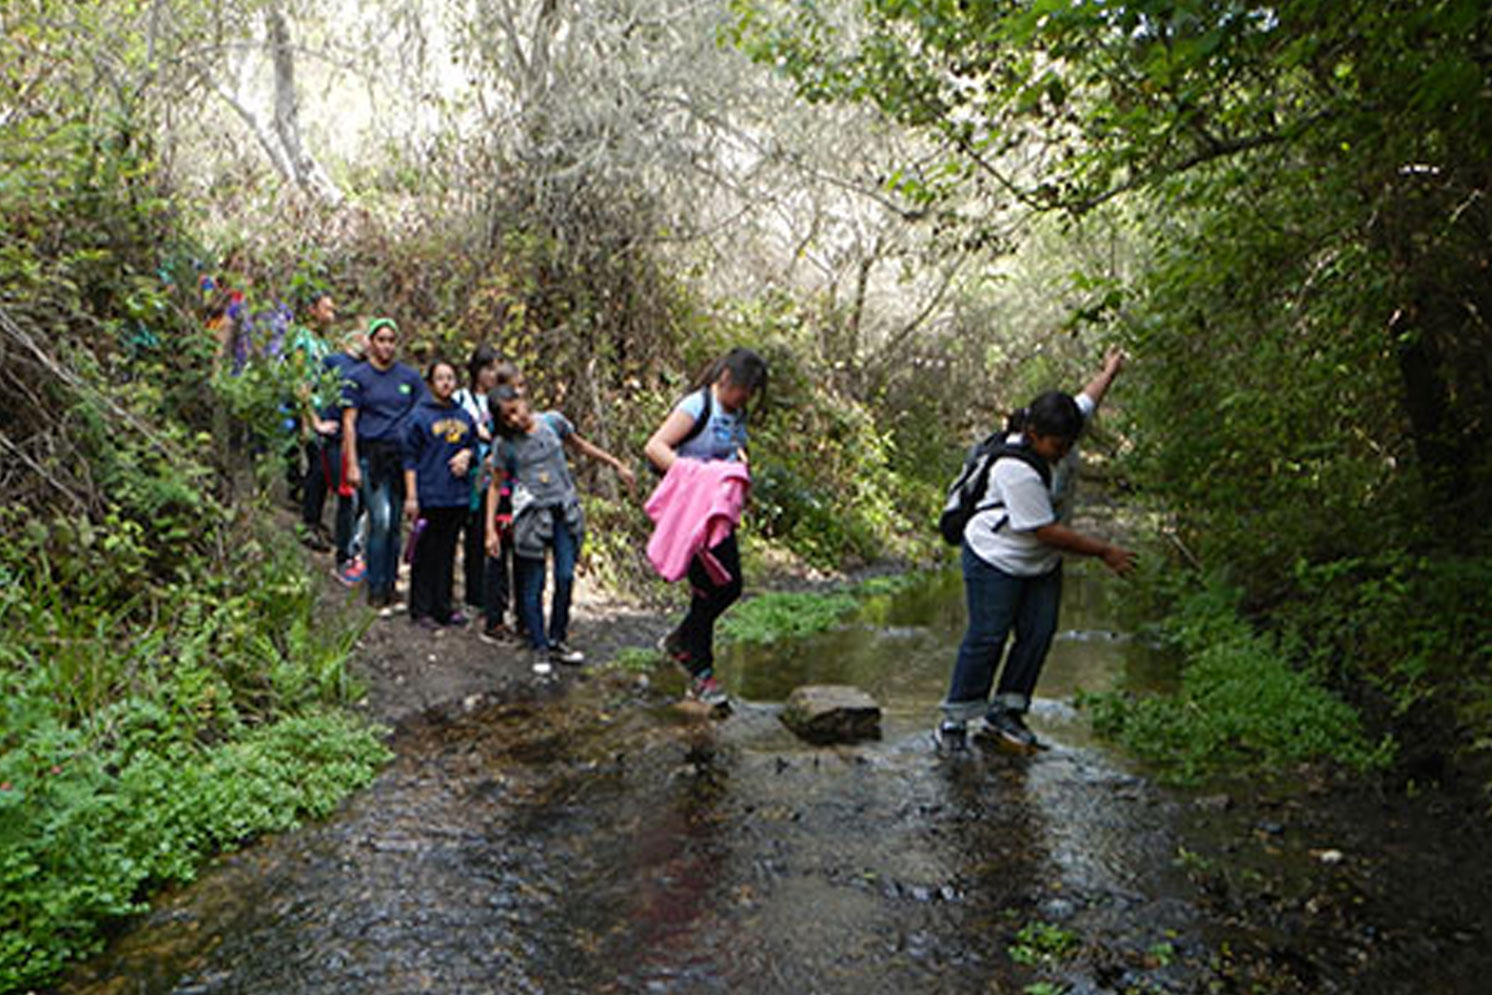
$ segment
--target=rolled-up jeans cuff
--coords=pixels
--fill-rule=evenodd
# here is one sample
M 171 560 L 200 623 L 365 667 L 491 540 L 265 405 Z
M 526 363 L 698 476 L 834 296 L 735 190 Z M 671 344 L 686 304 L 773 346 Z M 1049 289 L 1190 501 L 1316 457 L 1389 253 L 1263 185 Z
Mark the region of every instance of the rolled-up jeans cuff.
M 979 698 L 974 700 L 954 702 L 945 700 L 940 706 L 946 721 L 965 724 L 984 715 L 988 708 L 987 703 Z
M 1014 692 L 997 694 L 990 705 L 990 711 L 1011 711 L 1023 714 L 1030 709 L 1030 701 L 1026 695 Z

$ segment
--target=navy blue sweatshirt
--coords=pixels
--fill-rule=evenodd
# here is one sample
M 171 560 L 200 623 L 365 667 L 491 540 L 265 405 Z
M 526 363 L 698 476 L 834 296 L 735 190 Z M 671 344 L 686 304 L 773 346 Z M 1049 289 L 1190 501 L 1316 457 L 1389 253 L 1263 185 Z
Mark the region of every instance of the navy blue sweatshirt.
M 417 501 L 421 507 L 470 507 L 474 479 L 479 472 L 475 456 L 477 438 L 475 425 L 471 417 L 461 406 L 451 403 L 443 405 L 428 395 L 405 420 L 403 436 L 403 467 L 416 473 Z M 449 467 L 449 460 L 464 449 L 473 453 L 467 476 L 455 477 Z
M 396 362 L 382 372 L 365 360 L 344 373 L 343 406 L 357 409 L 356 433 L 358 440 L 400 442 L 403 420 L 427 394 L 424 383 L 419 374 L 409 366 Z

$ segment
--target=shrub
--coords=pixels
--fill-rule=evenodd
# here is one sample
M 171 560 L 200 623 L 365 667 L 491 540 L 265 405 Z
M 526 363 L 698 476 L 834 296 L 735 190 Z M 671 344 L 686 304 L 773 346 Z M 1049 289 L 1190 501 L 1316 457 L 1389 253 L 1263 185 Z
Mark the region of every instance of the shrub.
M 1081 704 L 1091 710 L 1096 731 L 1117 741 L 1158 767 L 1166 779 L 1190 783 L 1229 768 L 1239 774 L 1275 769 L 1305 761 L 1330 759 L 1360 772 L 1383 767 L 1393 757 L 1393 741 L 1368 742 L 1356 711 L 1323 687 L 1315 673 L 1294 668 L 1289 642 L 1253 631 L 1237 614 L 1237 591 L 1216 585 L 1186 597 L 1165 625 L 1166 637 L 1184 658 L 1180 688 L 1172 695 L 1144 697 L 1118 692 L 1083 695 Z

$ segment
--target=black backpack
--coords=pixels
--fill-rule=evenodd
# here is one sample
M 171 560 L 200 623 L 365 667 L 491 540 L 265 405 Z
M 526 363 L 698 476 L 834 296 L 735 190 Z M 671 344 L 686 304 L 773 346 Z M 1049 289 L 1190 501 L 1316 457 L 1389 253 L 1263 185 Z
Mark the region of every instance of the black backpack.
M 950 487 L 938 524 L 939 530 L 945 542 L 953 546 L 961 545 L 966 526 L 976 513 L 1002 506 L 999 500 L 982 506 L 978 502 L 987 489 L 989 475 L 995 463 L 1004 458 L 1018 459 L 1035 469 L 1045 486 L 1051 488 L 1051 466 L 1024 444 L 1009 444 L 1005 442 L 1006 433 L 997 430 L 974 447 Z
M 674 447 L 676 450 L 695 438 L 703 431 L 713 414 L 714 404 L 713 394 L 711 385 L 707 384 L 699 389 L 702 400 L 702 412 L 690 428 Z

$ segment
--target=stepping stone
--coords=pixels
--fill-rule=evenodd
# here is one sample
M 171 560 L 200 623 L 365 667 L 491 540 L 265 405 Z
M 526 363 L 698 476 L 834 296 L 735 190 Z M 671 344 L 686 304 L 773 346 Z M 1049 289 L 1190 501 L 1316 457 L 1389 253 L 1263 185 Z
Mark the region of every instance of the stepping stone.
M 781 716 L 781 721 L 803 740 L 820 745 L 880 738 L 881 707 L 871 696 L 859 688 L 842 685 L 810 685 L 796 688 L 789 697 Z

